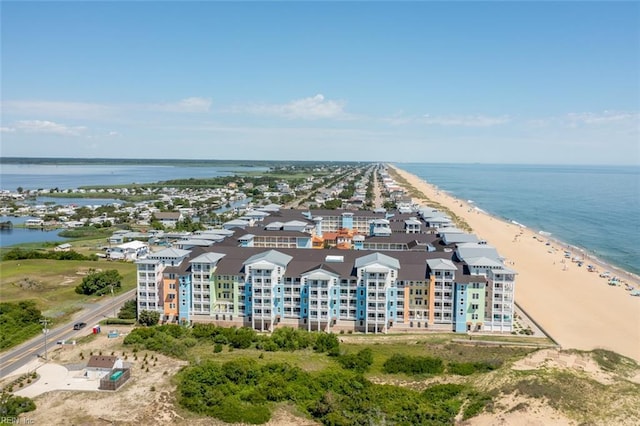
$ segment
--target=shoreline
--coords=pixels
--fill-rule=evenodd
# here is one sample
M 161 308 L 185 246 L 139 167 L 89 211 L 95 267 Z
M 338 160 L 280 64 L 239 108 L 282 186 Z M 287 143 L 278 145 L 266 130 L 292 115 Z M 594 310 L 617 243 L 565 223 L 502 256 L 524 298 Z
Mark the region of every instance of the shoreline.
M 600 273 L 606 270 L 611 271 L 611 277 L 616 276 L 636 289 L 640 288 L 640 279 L 632 272 L 623 270 L 593 256 L 586 250 L 557 239 L 551 234 L 540 234 L 538 230 L 491 214 L 475 205 L 471 200 L 461 200 L 394 164 L 387 165 L 426 197 L 412 200 L 425 205 L 438 203 L 467 222 L 477 236 L 495 247 L 508 265 L 517 271 L 515 296 L 517 303 L 565 349 L 591 350 L 600 348 L 614 351 L 640 362 L 640 297 L 631 297 L 622 282 L 617 286 L 607 285 L 609 279 L 600 277 Z M 578 255 L 583 258 L 584 264 L 580 267 L 571 260 Z M 588 272 L 587 264 L 592 264 L 598 268 L 598 272 Z M 572 252 L 570 258 L 565 258 L 565 250 Z
M 526 230 L 530 231 L 541 239 L 548 241 L 559 248 L 571 252 L 571 258 L 579 255 L 587 266 L 590 262 L 600 268 L 595 273 L 599 274 L 602 272 L 609 271 L 612 277 L 622 278 L 620 283 L 632 285 L 636 291 L 640 288 L 640 275 L 625 269 L 619 265 L 615 265 L 606 260 L 601 259 L 592 251 L 588 249 L 562 240 L 556 237 L 555 234 L 523 224 L 509 218 L 491 213 L 486 210 L 481 208 L 472 200 L 465 201 L 457 197 L 450 192 L 439 188 L 435 185 L 429 183 L 418 176 L 414 176 L 418 179 L 433 187 L 437 192 L 445 194 L 452 199 L 456 200 L 470 209 L 481 213 L 503 222 L 514 225 Z M 393 166 L 397 171 L 398 167 Z M 411 174 L 403 169 L 406 173 Z
M 608 260 L 599 257 L 596 251 L 576 244 L 565 241 L 558 237 L 553 233 L 521 223 L 511 218 L 493 213 L 481 208 L 472 200 L 464 200 L 458 197 L 449 191 L 440 188 L 436 185 L 429 183 L 419 176 L 415 175 L 418 179 L 422 180 L 439 192 L 447 195 L 451 198 L 455 199 L 468 206 L 492 217 L 498 220 L 517 225 L 529 230 L 533 231 L 541 237 L 552 241 L 556 244 L 564 247 L 573 252 L 579 252 L 585 259 L 588 258 L 599 266 L 612 272 L 615 271 L 617 275 L 623 276 L 628 280 L 636 283 L 640 286 L 640 270 L 636 272 L 628 270 L 624 266 L 618 265 Z M 397 170 L 399 167 L 394 164 L 393 168 Z M 410 173 L 403 169 L 404 172 Z

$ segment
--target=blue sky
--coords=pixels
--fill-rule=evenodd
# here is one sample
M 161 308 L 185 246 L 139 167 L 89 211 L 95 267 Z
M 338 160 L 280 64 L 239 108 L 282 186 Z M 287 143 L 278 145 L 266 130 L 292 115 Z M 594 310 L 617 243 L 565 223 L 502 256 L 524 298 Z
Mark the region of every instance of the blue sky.
M 640 164 L 640 2 L 117 2 L 1 2 L 2 91 L 1 156 L 252 159 L 581 164 Z

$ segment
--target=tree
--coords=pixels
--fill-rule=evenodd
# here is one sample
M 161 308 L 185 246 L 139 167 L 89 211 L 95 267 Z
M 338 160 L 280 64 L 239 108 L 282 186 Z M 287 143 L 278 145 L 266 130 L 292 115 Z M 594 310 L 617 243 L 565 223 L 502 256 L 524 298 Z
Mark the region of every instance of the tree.
M 165 229 L 164 225 L 160 221 L 153 219 L 152 219 L 150 224 L 152 229 L 157 230 L 163 230 Z
M 83 278 L 82 282 L 76 287 L 75 292 L 79 294 L 92 295 L 103 295 L 110 291 L 118 291 L 121 287 L 122 277 L 116 269 L 99 272 L 95 272 L 95 270 L 91 269 L 89 275 Z
M 135 319 L 137 316 L 137 303 L 135 299 L 130 300 L 126 301 L 120 310 L 118 314 L 118 319 Z
M 18 420 L 18 415 L 22 413 L 32 411 L 36 409 L 35 403 L 30 399 L 26 397 L 15 396 L 7 392 L 3 391 L 0 395 L 0 419 Z M 3 420 L 3 425 L 5 421 L 10 422 L 7 420 Z
M 156 311 L 143 310 L 139 314 L 138 321 L 140 325 L 150 326 L 157 325 L 159 321 L 160 317 L 160 313 Z

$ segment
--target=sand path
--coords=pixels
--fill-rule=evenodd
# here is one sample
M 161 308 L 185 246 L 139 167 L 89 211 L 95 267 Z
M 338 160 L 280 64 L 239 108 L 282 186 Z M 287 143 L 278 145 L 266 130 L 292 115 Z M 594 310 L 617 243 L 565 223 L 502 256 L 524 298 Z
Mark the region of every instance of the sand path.
M 586 260 L 582 267 L 563 256 L 567 246 L 553 240 L 547 246 L 547 238 L 527 228 L 498 219 L 479 210 L 469 203 L 456 199 L 416 176 L 394 166 L 390 166 L 428 198 L 448 208 L 457 215 L 465 219 L 477 236 L 497 248 L 500 255 L 506 258 L 507 265 L 517 271 L 515 298 L 517 303 L 552 337 L 564 348 L 591 350 L 597 348 L 609 349 L 640 362 L 640 297 L 632 297 L 624 285 L 610 286 L 607 279 L 599 277 L 599 273 L 589 272 L 586 267 L 592 261 Z M 636 289 L 640 288 L 640 282 L 627 277 L 625 281 Z M 413 200 L 422 204 L 429 204 L 422 200 Z M 572 256 L 580 254 L 574 250 Z

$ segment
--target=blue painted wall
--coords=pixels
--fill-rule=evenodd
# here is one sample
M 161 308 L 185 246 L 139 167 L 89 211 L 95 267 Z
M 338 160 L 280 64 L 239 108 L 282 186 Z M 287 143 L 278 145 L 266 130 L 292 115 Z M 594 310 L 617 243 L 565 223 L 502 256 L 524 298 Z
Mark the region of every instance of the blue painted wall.
M 466 290 L 466 284 L 455 283 L 455 291 L 454 310 L 453 317 L 455 322 L 455 326 L 454 330 L 458 333 L 466 333 L 467 329 L 466 322 L 466 312 L 468 304 L 468 293 Z
M 191 275 L 180 275 L 178 278 L 179 285 L 178 294 L 178 312 L 179 320 L 181 324 L 188 324 L 190 320 L 191 296 Z

